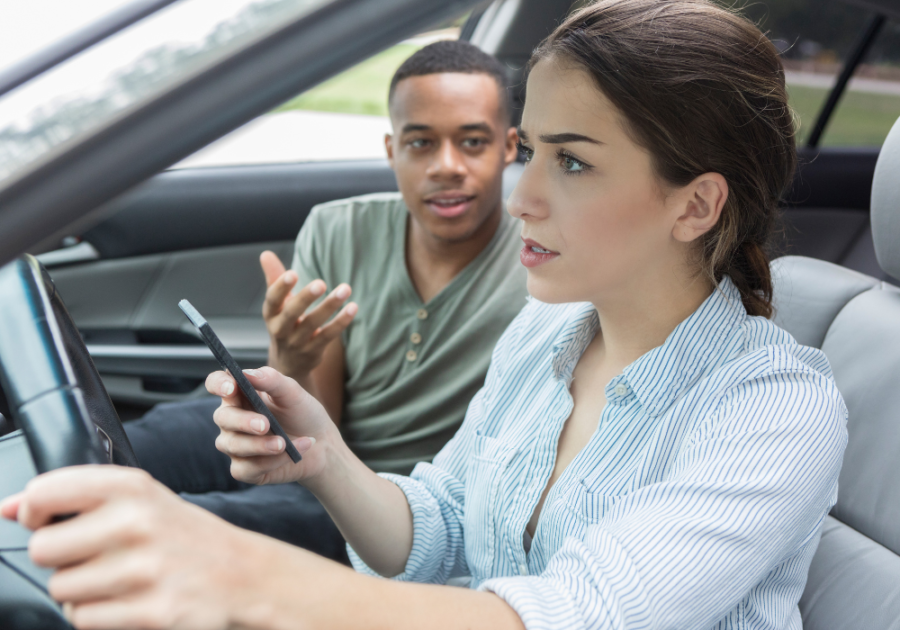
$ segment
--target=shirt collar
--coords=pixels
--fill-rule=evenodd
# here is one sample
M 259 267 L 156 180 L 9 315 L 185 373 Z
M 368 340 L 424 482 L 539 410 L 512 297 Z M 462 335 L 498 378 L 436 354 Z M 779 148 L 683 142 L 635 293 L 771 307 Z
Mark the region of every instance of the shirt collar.
M 731 332 L 745 320 L 747 315 L 738 290 L 726 275 L 714 291 L 695 312 L 677 326 L 662 345 L 644 354 L 608 384 L 606 393 L 609 403 L 629 396 L 632 389 L 648 415 L 653 416 L 661 415 L 686 391 L 691 387 L 730 336 Z M 599 328 L 599 319 L 596 311 L 590 303 L 583 303 L 557 337 L 554 344 L 552 364 L 554 376 L 569 385 L 576 364 Z

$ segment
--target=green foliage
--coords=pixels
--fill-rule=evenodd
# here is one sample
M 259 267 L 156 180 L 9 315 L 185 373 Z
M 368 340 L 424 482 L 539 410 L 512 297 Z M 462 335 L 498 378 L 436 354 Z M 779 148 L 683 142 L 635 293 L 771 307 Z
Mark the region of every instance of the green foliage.
M 841 100 L 826 129 L 820 144 L 824 146 L 880 146 L 883 142 L 895 121 L 900 117 L 900 96 L 884 94 L 876 94 L 851 91 L 845 94 Z M 799 126 L 798 145 L 805 144 L 829 91 L 821 88 L 788 85 L 790 102 L 798 119 Z
M 388 91 L 391 78 L 403 61 L 416 51 L 419 47 L 412 44 L 399 44 L 365 61 L 284 104 L 274 111 L 301 110 L 308 110 L 386 116 Z

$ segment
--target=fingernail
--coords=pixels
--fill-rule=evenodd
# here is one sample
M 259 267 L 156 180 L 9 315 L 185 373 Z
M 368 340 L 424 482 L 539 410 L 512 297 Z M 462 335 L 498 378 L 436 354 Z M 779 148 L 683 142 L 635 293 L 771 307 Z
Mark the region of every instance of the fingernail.
M 282 277 L 284 284 L 293 284 L 297 279 L 296 273 L 292 271 L 287 271 Z
M 258 378 L 262 376 L 262 375 L 260 371 L 256 369 L 245 369 L 243 370 L 244 374 Z
M 270 451 L 275 452 L 280 452 L 284 447 L 284 440 L 280 437 L 277 436 L 266 440 L 266 446 Z
M 305 437 L 294 443 L 298 451 L 302 454 L 306 452 L 312 448 L 316 442 L 316 439 L 313 437 Z
M 355 316 L 355 315 L 358 311 L 358 306 L 356 303 L 352 303 L 347 306 L 346 312 L 351 316 Z
M 65 620 L 72 624 L 73 622 L 74 604 L 71 602 L 64 602 L 62 605 L 62 613 Z
M 315 282 L 310 286 L 309 290 L 312 295 L 317 297 L 322 295 L 326 289 L 324 283 L 320 282 Z
M 221 387 L 220 391 L 221 391 L 222 395 L 226 396 L 230 396 L 234 391 L 234 385 L 231 381 L 226 381 Z
M 253 430 L 257 432 L 262 433 L 265 429 L 265 422 L 261 419 L 253 419 L 250 423 Z
M 345 285 L 338 288 L 335 293 L 337 298 L 342 299 L 346 299 L 350 293 L 350 288 Z

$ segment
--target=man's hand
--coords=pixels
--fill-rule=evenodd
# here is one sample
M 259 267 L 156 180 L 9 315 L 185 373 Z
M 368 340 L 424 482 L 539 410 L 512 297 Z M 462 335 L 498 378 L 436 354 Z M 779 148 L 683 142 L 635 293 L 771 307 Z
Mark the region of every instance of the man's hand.
M 315 308 L 307 312 L 311 305 L 328 290 L 323 280 L 315 280 L 295 294 L 291 293 L 299 278 L 294 271 L 286 271 L 279 258 L 272 251 L 264 251 L 259 258 L 266 278 L 267 290 L 262 312 L 271 339 L 269 357 L 272 366 L 309 387 L 308 375 L 322 360 L 325 347 L 350 325 L 359 308 L 352 302 L 340 308 L 352 291 L 349 285 L 341 284 Z
M 204 510 L 182 500 L 141 470 L 114 466 L 80 466 L 57 470 L 34 478 L 22 493 L 8 498 L 0 506 L 1 515 L 35 531 L 29 543 L 30 558 L 40 566 L 59 569 L 49 580 L 49 594 L 64 605 L 65 616 L 78 628 L 177 628 L 198 630 L 230 628 L 242 608 L 255 606 L 251 598 L 254 576 L 258 578 L 264 568 L 260 553 L 265 551 L 262 537 L 238 530 Z M 54 517 L 74 513 L 78 516 L 56 523 Z
M 281 374 L 271 367 L 264 367 L 256 370 L 244 370 L 245 375 L 270 409 L 303 457 L 299 463 L 294 464 L 285 452 L 285 443 L 281 437 L 267 434 L 270 427 L 267 419 L 254 411 L 236 386 L 234 379 L 226 372 L 214 372 L 207 377 L 206 385 L 209 392 L 222 398 L 222 406 L 214 412 L 214 420 L 221 430 L 215 446 L 232 459 L 231 474 L 236 479 L 258 485 L 284 483 L 308 480 L 320 474 L 325 468 L 327 454 L 345 447 L 337 429 L 320 403 L 294 380 Z

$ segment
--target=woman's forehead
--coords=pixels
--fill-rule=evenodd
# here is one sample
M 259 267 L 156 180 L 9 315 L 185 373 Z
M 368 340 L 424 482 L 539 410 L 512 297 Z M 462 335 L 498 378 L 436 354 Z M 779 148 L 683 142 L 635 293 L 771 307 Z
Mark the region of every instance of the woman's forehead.
M 593 137 L 621 132 L 621 116 L 610 100 L 602 93 L 589 73 L 573 62 L 561 61 L 552 57 L 537 61 L 528 76 L 521 128 L 530 136 L 548 133 L 560 133 L 565 126 L 565 131 L 576 132 Z

